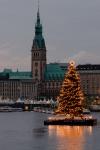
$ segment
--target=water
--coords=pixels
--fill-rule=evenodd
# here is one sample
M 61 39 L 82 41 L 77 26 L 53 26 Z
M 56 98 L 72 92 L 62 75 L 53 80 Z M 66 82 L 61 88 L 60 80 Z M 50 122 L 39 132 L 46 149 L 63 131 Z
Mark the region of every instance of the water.
M 93 114 L 98 118 L 98 125 L 93 127 L 86 127 L 88 126 L 82 127 L 76 126 L 72 127 L 68 126 L 44 126 L 43 121 L 49 116 L 48 114 L 32 112 L 13 112 L 9 113 L 0 113 L 0 150 L 100 150 L 100 113 Z

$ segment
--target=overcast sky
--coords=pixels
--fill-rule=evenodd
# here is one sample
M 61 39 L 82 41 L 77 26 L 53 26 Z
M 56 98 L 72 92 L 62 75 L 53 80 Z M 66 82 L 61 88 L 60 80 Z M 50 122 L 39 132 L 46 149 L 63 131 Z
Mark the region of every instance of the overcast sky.
M 77 64 L 90 63 L 94 64 L 99 63 L 100 65 L 100 0 L 40 0 L 40 11 L 41 21 L 43 25 L 43 34 L 46 42 L 47 52 L 47 59 L 48 63 L 53 62 L 67 62 L 72 59 L 76 61 Z M 13 68 L 15 71 L 18 67 L 21 70 L 30 70 L 31 62 L 31 51 L 32 43 L 34 36 L 34 28 L 36 20 L 37 6 L 37 0 L 0 0 L 0 71 L 4 68 Z

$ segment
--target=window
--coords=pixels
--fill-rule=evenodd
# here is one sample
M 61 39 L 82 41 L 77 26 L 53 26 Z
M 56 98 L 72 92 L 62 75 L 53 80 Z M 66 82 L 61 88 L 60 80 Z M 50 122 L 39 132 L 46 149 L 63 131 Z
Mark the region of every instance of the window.
M 38 70 L 36 68 L 35 72 L 35 76 L 38 76 Z
M 37 67 L 38 66 L 38 62 L 35 62 L 35 66 Z
M 56 86 L 58 87 L 59 86 L 57 81 Z

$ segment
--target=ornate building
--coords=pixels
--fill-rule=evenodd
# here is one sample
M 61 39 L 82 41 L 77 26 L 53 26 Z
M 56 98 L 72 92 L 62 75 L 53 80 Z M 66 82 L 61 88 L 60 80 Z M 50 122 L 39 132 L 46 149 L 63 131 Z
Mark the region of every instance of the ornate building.
M 45 79 L 44 76 L 46 68 L 46 50 L 45 41 L 42 34 L 42 25 L 40 22 L 40 18 L 39 9 L 38 7 L 37 18 L 37 19 L 35 27 L 35 36 L 34 38 L 32 47 L 31 52 L 31 71 L 29 72 L 21 72 L 17 70 L 18 71 L 14 72 L 10 69 L 4 69 L 4 71 L 2 72 L 0 72 L 0 96 L 2 99 L 6 99 L 8 98 L 13 100 L 17 100 L 20 97 L 26 99 L 36 99 L 40 96 L 42 92 L 41 87 L 45 86 L 43 84 Z
M 40 17 L 39 10 L 38 8 L 37 17 L 37 21 L 35 27 L 35 36 L 34 38 L 31 53 L 32 51 L 31 58 L 31 65 L 32 77 L 34 80 L 43 81 L 44 79 L 44 73 L 46 69 L 46 50 L 45 41 L 42 34 L 42 24 L 40 22 Z
M 51 98 L 55 99 L 59 93 L 60 87 L 61 87 L 65 72 L 66 72 L 67 68 L 68 65 L 64 63 L 53 63 L 47 64 L 46 53 L 46 47 L 44 38 L 42 34 L 42 25 L 40 19 L 40 15 L 39 10 L 38 8 L 37 17 L 37 18 L 35 26 L 35 35 L 33 41 L 31 52 L 31 71 L 29 72 L 22 72 L 18 71 L 14 72 L 10 69 L 4 69 L 4 71 L 0 73 L 0 96 L 3 100 L 8 98 L 13 100 L 17 100 L 20 97 L 26 99 L 26 98 L 31 99 L 36 99 Z M 80 74 L 81 80 L 81 85 L 86 96 L 93 97 L 100 96 L 100 65 L 78 65 L 77 68 Z
M 20 71 L 13 72 L 12 70 L 8 69 L 4 69 L 4 71 L 0 73 L 0 95 L 1 99 L 8 99 L 8 98 L 12 100 L 16 100 L 20 97 L 21 98 L 27 98 L 31 99 L 32 98 L 37 97 L 37 84 L 32 78 L 31 72 L 18 72 Z

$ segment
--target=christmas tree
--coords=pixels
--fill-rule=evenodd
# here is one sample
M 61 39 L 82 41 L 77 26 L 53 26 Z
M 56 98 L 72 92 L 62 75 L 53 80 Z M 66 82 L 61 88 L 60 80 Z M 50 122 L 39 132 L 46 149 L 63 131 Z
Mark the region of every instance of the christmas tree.
M 59 96 L 58 95 L 57 101 L 58 99 L 58 107 L 56 111 L 57 112 L 55 113 L 68 115 L 73 118 L 75 116 L 82 116 L 83 108 L 84 98 L 83 93 L 81 89 L 80 81 L 80 77 L 76 70 L 75 64 L 76 63 L 73 62 L 69 63 L 68 71 L 65 75 L 64 81 L 63 81 Z

